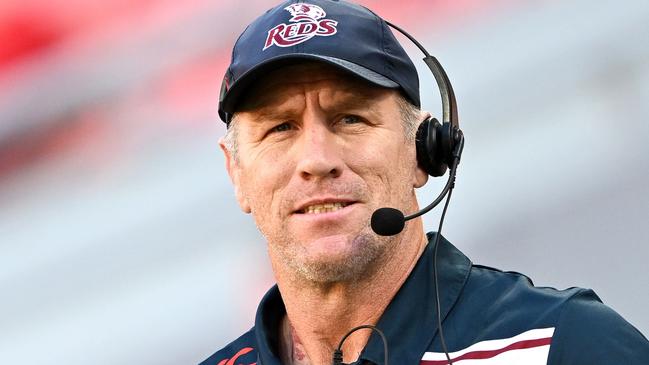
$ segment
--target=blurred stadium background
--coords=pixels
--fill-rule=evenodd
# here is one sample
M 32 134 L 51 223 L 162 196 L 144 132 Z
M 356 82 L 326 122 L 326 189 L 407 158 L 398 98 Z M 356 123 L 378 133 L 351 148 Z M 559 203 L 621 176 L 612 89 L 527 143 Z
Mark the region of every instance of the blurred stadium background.
M 252 325 L 256 303 L 273 281 L 266 259 L 265 246 L 250 217 L 239 213 L 216 142 L 225 129 L 215 113 L 220 83 L 234 41 L 247 23 L 275 3 L 267 1 L 169 0 L 3 0 L 0 4 L 0 364 L 196 364 Z M 615 1 L 390 1 L 359 1 L 413 33 L 444 64 L 456 90 L 462 126 L 467 136 L 467 145 L 444 234 L 476 262 L 529 274 L 537 285 L 565 288 L 571 286 L 590 287 L 644 333 L 649 333 L 649 244 L 649 122 L 649 4 L 645 0 Z M 432 79 L 426 72 L 422 76 L 424 102 L 435 114 L 440 109 Z M 419 191 L 422 201 L 429 201 L 443 183 L 436 180 Z M 434 230 L 438 215 L 426 216 L 425 225 Z M 419 54 L 409 47 L 415 63 L 422 67 Z

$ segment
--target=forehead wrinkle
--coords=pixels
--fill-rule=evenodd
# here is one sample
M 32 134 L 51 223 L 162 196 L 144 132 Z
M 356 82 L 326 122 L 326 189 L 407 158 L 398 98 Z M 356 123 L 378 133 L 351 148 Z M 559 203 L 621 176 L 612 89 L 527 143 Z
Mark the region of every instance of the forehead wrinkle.
M 269 105 L 253 111 L 251 111 L 253 123 L 262 123 L 266 121 L 273 121 L 293 118 L 293 117 L 302 113 L 304 102 L 298 103 L 295 99 L 297 98 L 293 98 L 289 101 L 278 105 Z
M 367 87 L 364 85 L 347 85 L 350 87 L 334 89 L 332 93 L 332 97 L 328 97 L 324 94 L 320 94 L 320 105 L 325 110 L 329 109 L 347 111 L 363 111 L 368 112 L 376 117 L 381 117 L 382 113 L 378 105 L 383 99 L 390 96 L 390 90 L 376 87 Z
M 284 86 L 280 85 L 273 85 L 276 83 L 264 83 L 262 87 L 252 92 L 244 101 L 240 107 L 241 111 L 263 112 L 271 109 L 280 108 L 287 104 L 294 103 L 299 95 L 304 95 L 306 86 L 304 83 L 296 82 L 287 83 Z M 298 88 L 302 90 L 295 90 Z

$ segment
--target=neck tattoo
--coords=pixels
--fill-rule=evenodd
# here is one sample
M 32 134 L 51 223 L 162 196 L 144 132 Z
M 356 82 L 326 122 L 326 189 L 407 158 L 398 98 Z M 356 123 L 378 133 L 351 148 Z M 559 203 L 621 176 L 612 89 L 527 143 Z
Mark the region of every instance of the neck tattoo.
M 294 329 L 287 317 L 284 317 L 280 330 L 280 358 L 283 364 L 292 365 L 311 365 L 303 346 Z

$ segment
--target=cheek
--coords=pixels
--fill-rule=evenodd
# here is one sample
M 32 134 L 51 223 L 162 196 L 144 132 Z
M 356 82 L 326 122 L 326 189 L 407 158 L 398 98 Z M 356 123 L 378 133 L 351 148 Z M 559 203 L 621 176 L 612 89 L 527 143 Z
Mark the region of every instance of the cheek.
M 258 223 L 262 220 L 269 219 L 269 217 L 276 214 L 280 207 L 282 192 L 286 186 L 291 176 L 289 163 L 279 155 L 274 156 L 268 155 L 261 157 L 258 155 L 249 160 L 242 169 L 241 180 L 241 184 L 242 192 L 247 199 L 251 207 L 254 216 Z
M 346 153 L 349 166 L 354 173 L 362 177 L 379 200 L 400 200 L 411 195 L 414 185 L 417 166 L 415 151 L 415 147 L 396 143 L 372 143 L 362 145 L 362 153 L 358 153 L 358 146 L 351 151 Z
M 347 165 L 354 174 L 359 176 L 376 191 L 384 189 L 389 190 L 392 183 L 393 175 L 396 171 L 396 167 L 392 156 L 386 155 L 385 149 L 364 149 L 362 154 L 355 151 L 345 152 Z

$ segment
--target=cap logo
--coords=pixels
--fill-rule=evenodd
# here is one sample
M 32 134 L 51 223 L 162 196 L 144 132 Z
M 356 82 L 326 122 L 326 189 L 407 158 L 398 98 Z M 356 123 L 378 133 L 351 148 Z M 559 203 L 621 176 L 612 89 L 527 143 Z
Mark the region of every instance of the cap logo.
M 292 16 L 289 20 L 289 24 L 284 23 L 280 24 L 269 30 L 263 50 L 275 45 L 281 47 L 289 47 L 306 41 L 316 36 L 330 36 L 337 33 L 336 27 L 338 22 L 331 19 L 324 19 L 326 15 L 325 11 L 320 7 L 315 5 L 303 3 L 294 3 L 285 8 Z

